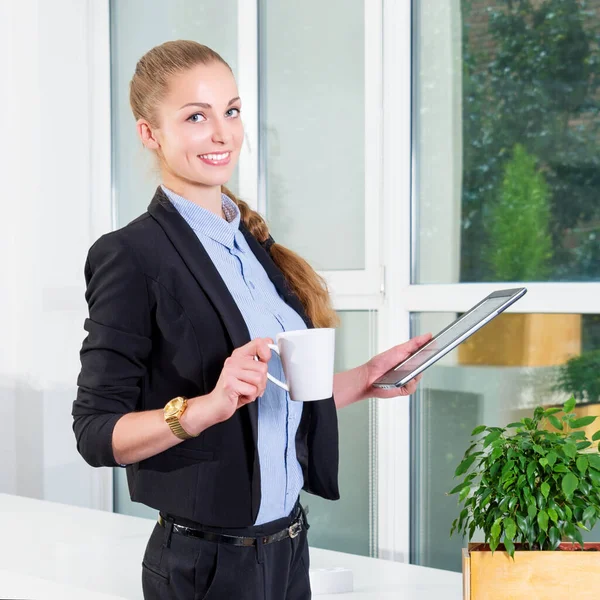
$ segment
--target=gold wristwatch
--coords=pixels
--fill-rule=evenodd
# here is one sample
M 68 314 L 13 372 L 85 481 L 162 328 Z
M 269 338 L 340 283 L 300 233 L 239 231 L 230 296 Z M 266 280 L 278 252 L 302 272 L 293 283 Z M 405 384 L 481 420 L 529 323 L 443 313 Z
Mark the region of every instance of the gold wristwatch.
M 179 438 L 183 440 L 189 439 L 197 436 L 192 435 L 185 431 L 179 420 L 187 407 L 187 398 L 181 396 L 171 399 L 165 406 L 163 410 L 165 422 L 168 424 L 172 432 Z

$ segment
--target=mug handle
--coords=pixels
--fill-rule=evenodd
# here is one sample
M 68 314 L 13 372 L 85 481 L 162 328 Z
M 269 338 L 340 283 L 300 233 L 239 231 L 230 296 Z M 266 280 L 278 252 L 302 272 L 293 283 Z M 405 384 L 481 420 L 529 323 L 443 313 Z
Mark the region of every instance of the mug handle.
M 269 380 L 288 392 L 290 391 L 288 385 L 282 382 L 267 372 L 267 377 Z M 276 344 L 268 344 L 268 347 L 279 355 L 280 355 L 279 349 Z M 254 360 L 258 361 L 259 360 L 258 356 L 254 355 Z

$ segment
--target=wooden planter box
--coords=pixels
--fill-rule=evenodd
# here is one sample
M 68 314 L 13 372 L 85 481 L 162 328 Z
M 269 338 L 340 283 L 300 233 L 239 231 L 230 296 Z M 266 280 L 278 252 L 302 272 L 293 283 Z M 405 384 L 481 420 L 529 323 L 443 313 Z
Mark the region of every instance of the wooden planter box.
M 463 600 L 553 600 L 562 599 L 573 600 L 592 599 L 597 600 L 600 596 L 600 543 L 585 543 L 586 551 L 581 551 L 579 546 L 568 543 L 560 544 L 564 550 L 554 551 L 515 551 L 514 562 L 505 551 L 499 549 L 493 553 L 488 550 L 481 550 L 485 546 L 480 543 L 470 543 L 467 549 L 463 549 Z

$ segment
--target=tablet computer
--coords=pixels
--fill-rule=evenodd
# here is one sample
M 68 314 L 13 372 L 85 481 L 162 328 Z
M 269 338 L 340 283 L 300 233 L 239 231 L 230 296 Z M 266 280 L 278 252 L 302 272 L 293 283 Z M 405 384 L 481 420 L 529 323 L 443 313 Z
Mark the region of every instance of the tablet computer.
M 394 388 L 403 386 L 424 370 L 436 362 L 516 301 L 526 293 L 526 288 L 516 288 L 496 291 L 482 300 L 431 339 L 429 342 L 399 364 L 391 369 L 372 384 L 376 387 L 383 388 Z

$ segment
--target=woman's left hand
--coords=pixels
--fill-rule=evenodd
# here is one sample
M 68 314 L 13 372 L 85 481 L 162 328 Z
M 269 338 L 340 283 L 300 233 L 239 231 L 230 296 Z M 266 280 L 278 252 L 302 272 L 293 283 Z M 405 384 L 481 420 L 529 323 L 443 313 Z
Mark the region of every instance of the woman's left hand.
M 411 339 L 407 342 L 393 347 L 373 357 L 366 363 L 363 366 L 367 383 L 365 397 L 374 398 L 388 398 L 413 394 L 422 375 L 421 373 L 404 386 L 393 389 L 385 389 L 373 387 L 373 383 L 390 369 L 404 360 L 411 354 L 427 343 L 432 337 L 431 332 Z

